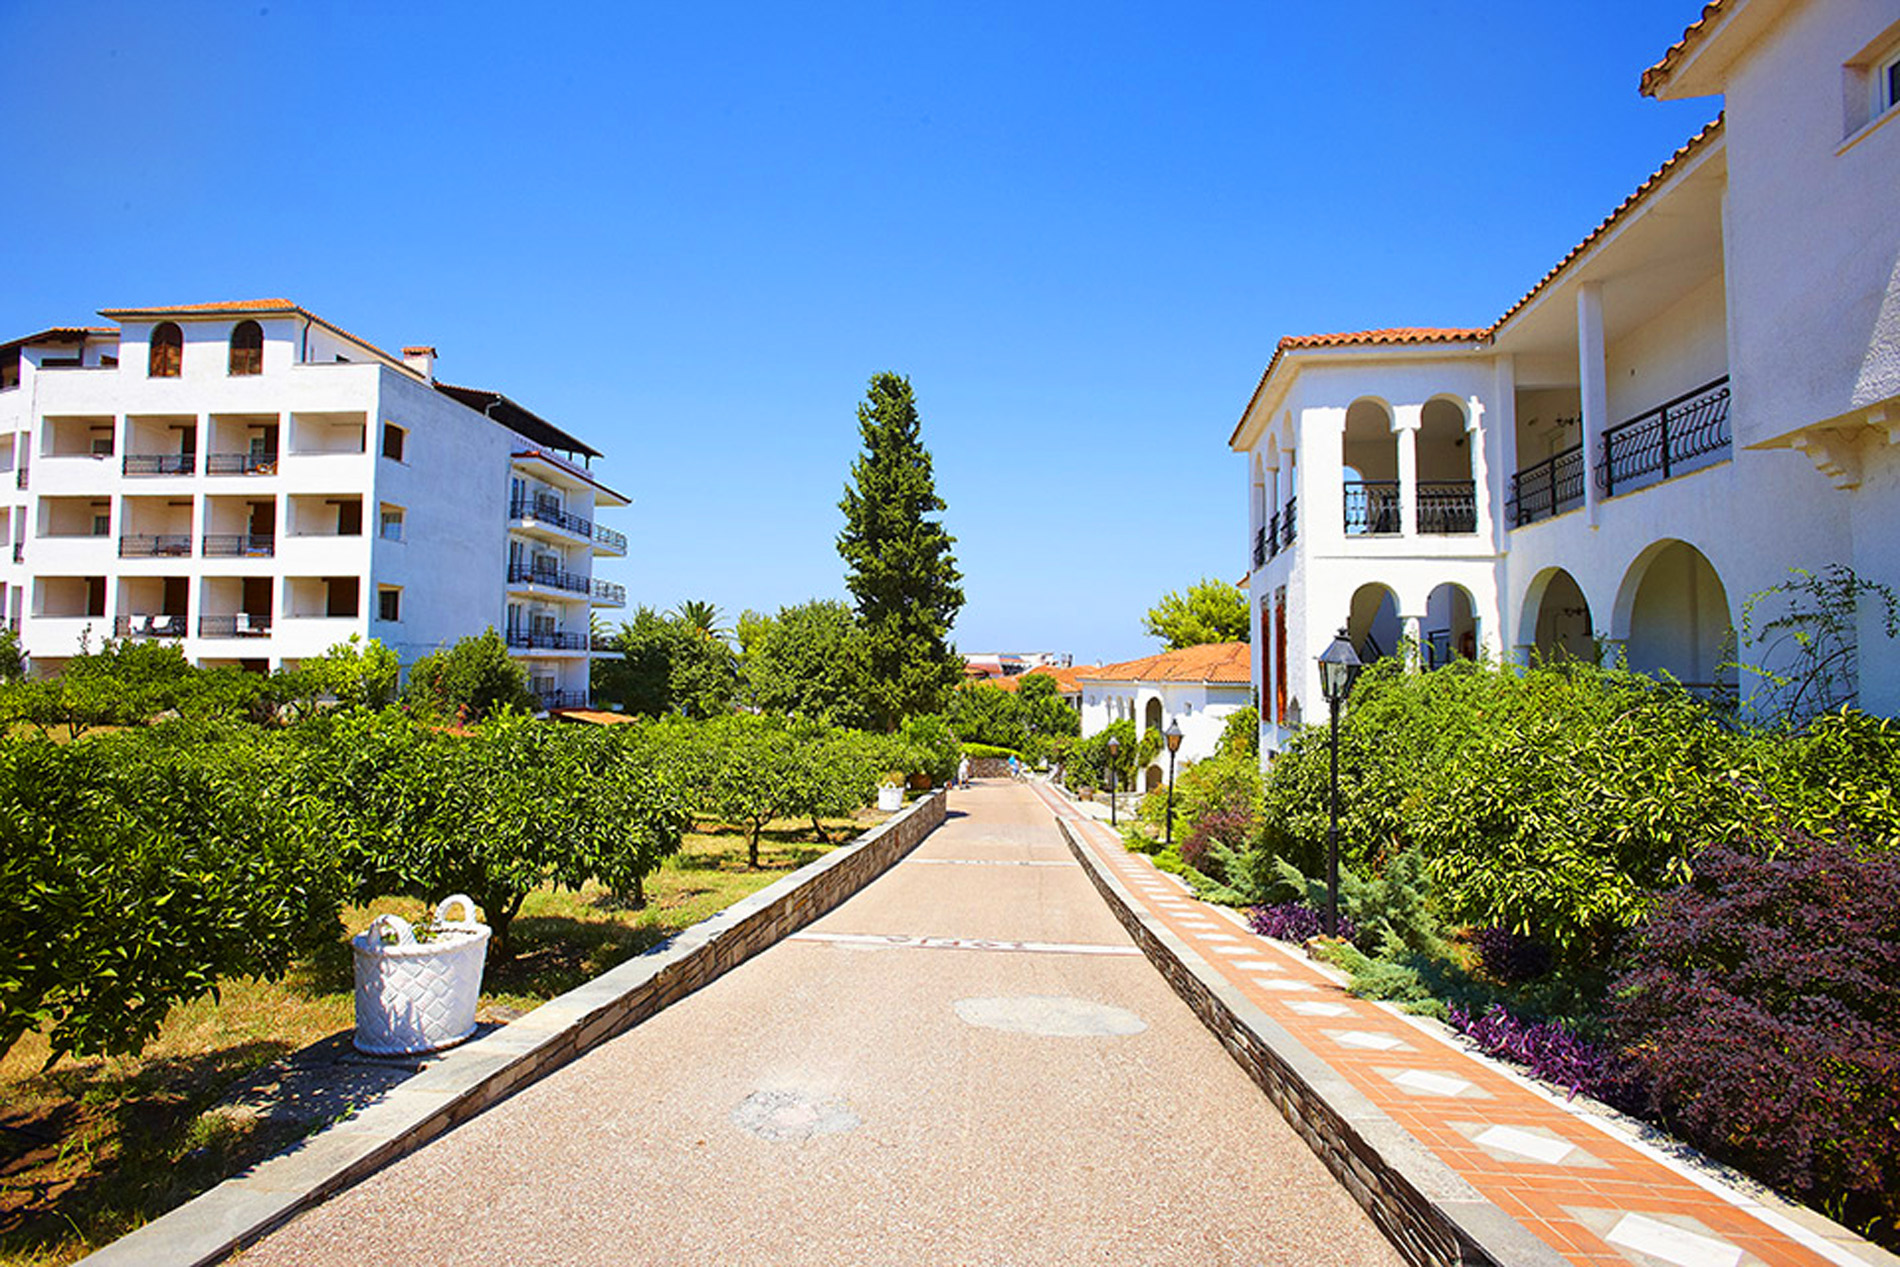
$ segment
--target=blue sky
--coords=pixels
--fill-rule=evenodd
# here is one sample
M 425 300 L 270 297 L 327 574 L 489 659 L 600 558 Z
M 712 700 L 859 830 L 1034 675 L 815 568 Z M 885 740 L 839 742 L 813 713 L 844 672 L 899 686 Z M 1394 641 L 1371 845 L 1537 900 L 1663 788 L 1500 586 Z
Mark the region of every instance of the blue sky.
M 1699 12 L 1699 0 L 1503 3 L 997 4 L 955 3 L 768 5 L 307 5 L 0 5 L 0 116 L 12 121 L 0 218 L 3 336 L 89 319 L 101 307 L 286 296 L 380 345 L 436 344 L 442 379 L 503 391 L 607 452 L 597 470 L 636 502 L 611 520 L 633 539 L 629 559 L 604 566 L 641 603 L 712 599 L 728 614 L 843 593 L 836 506 L 857 442 L 854 408 L 875 371 L 911 376 L 969 597 L 955 634 L 963 650 L 1056 649 L 1090 662 L 1148 653 L 1140 613 L 1167 589 L 1246 570 L 1244 468 L 1224 442 L 1280 335 L 1390 325 L 1481 325 L 1495 318 L 1720 106 L 1642 99 L 1636 80 Z

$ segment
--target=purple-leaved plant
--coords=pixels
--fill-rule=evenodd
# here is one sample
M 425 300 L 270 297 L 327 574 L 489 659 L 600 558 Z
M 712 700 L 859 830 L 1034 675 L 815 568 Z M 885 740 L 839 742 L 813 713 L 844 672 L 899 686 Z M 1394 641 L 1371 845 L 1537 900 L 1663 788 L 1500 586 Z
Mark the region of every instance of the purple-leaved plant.
M 1253 931 L 1261 935 L 1295 943 L 1302 943 L 1321 934 L 1324 927 L 1324 914 L 1301 901 L 1254 907 L 1249 910 L 1249 923 Z M 1342 911 L 1339 917 L 1339 936 L 1349 942 L 1357 938 L 1357 929 L 1350 917 Z
M 1505 927 L 1493 925 L 1475 930 L 1471 937 L 1471 943 L 1485 972 L 1497 981 L 1507 984 L 1521 983 L 1541 976 L 1550 970 L 1553 960 L 1550 948 L 1533 938 L 1518 934 Z
M 1568 1027 L 1553 1021 L 1531 1022 L 1519 1018 L 1502 1005 L 1493 1003 L 1477 1016 L 1457 1004 L 1447 1010 L 1450 1025 L 1474 1041 L 1484 1053 L 1522 1065 L 1535 1076 L 1565 1088 L 1572 1099 L 1580 1092 L 1619 1107 L 1634 1109 L 1643 1101 L 1637 1079 L 1629 1066 L 1610 1051 L 1575 1034 Z

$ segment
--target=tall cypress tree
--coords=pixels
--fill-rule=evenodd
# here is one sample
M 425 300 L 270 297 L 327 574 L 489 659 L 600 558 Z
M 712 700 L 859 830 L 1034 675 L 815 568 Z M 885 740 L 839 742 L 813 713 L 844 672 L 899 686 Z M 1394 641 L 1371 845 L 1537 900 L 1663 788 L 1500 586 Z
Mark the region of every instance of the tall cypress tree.
M 955 542 L 940 522 L 926 517 L 947 507 L 935 491 L 931 456 L 920 442 L 920 425 L 908 379 L 893 373 L 875 374 L 857 413 L 864 449 L 853 465 L 841 505 L 846 525 L 836 544 L 848 567 L 847 585 L 856 601 L 869 666 L 868 703 L 877 722 L 890 731 L 907 715 L 939 711 L 962 675 L 962 662 L 946 639 L 965 598 L 951 547 Z

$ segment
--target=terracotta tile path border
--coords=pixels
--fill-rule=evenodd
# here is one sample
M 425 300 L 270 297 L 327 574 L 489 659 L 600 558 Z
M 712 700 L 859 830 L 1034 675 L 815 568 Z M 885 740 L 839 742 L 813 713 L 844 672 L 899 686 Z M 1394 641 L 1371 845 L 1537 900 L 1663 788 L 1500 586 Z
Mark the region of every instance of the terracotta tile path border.
M 1346 993 L 1342 975 L 1308 959 L 1298 947 L 1254 935 L 1234 911 L 1204 903 L 1055 789 L 1037 787 L 1076 853 L 1138 943 L 1409 1258 L 1416 1262 L 1564 1262 L 1602 1267 L 1796 1267 L 1900 1265 L 1899 1258 L 1633 1121 L 1581 1098 L 1574 1101 L 1478 1054 L 1445 1026 Z

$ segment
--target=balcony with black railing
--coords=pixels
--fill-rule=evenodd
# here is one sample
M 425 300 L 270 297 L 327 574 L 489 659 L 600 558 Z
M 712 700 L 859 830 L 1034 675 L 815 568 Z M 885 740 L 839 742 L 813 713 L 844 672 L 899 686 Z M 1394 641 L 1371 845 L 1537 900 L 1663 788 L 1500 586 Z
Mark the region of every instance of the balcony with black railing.
M 27 489 L 29 485 L 29 466 L 23 463 L 16 469 L 16 489 L 23 490 Z
M 624 585 L 596 579 L 592 582 L 592 592 L 595 602 L 602 605 L 624 606 L 626 601 L 626 591 Z
M 1417 532 L 1426 535 L 1454 535 L 1475 533 L 1477 529 L 1475 482 L 1468 480 L 1421 480 L 1417 487 Z
M 511 585 L 531 585 L 583 595 L 593 593 L 594 585 L 587 576 L 552 568 L 545 568 L 512 562 L 507 569 L 507 582 Z
M 271 534 L 245 534 L 206 534 L 202 540 L 202 554 L 207 557 L 274 557 L 275 536 Z
M 1725 375 L 1605 431 L 1602 450 L 1595 468 L 1597 486 L 1607 498 L 1726 460 L 1731 450 L 1729 378 Z
M 272 624 L 272 616 L 262 613 L 215 614 L 201 615 L 199 622 L 199 636 L 207 638 L 244 638 L 269 636 Z
M 115 616 L 113 627 L 115 637 L 126 638 L 156 637 L 161 638 L 182 638 L 186 635 L 187 619 L 184 615 L 144 614 Z
M 1289 498 L 1282 511 L 1280 527 L 1282 549 L 1289 547 L 1297 540 L 1297 498 Z
M 158 534 L 124 534 L 119 537 L 119 557 L 190 557 L 193 537 L 188 533 L 162 533 Z
M 1506 506 L 1508 521 L 1514 527 L 1527 525 L 1541 519 L 1553 517 L 1583 504 L 1585 497 L 1583 447 L 1578 445 L 1559 452 L 1513 475 L 1510 497 Z
M 585 651 L 589 649 L 589 636 L 584 633 L 541 628 L 515 629 L 507 631 L 506 640 L 509 647 L 522 650 Z
M 12 561 L 17 564 L 24 562 L 24 541 L 15 541 L 12 546 Z
M 1401 532 L 1400 483 L 1396 480 L 1349 480 L 1344 482 L 1344 530 L 1348 536 L 1380 535 L 1396 535 Z
M 587 701 L 585 692 L 580 690 L 547 689 L 536 692 L 537 697 L 543 710 L 584 707 Z
M 207 455 L 206 469 L 207 475 L 272 475 L 278 472 L 279 454 L 274 451 L 234 453 L 212 453 Z
M 1272 527 L 1259 529 L 1256 533 L 1252 555 L 1254 568 L 1258 568 L 1264 565 L 1272 555 L 1269 545 Z
M 595 540 L 595 526 L 590 519 L 564 511 L 557 503 L 542 499 L 523 498 L 510 501 L 509 518 L 514 522 L 558 529 L 590 541 Z
M 162 476 L 193 475 L 196 468 L 196 455 L 192 453 L 169 453 L 165 454 L 129 453 L 122 458 L 122 471 L 125 476 Z
M 609 634 L 596 632 L 590 636 L 590 649 L 596 653 L 621 654 L 621 649 L 617 636 Z

